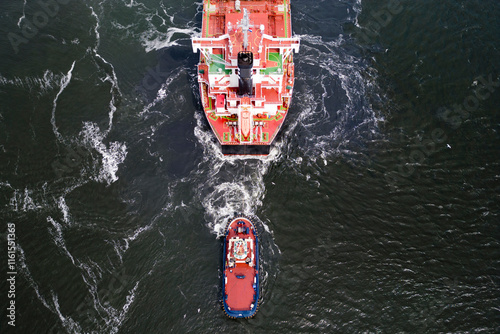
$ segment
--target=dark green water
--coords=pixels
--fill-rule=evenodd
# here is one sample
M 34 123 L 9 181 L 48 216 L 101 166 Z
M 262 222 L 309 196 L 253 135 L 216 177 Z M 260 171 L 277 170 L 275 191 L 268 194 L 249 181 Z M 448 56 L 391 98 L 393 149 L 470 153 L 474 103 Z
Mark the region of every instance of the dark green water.
M 204 118 L 199 100 L 195 67 L 198 56 L 191 51 L 190 38 L 200 31 L 202 2 L 157 0 L 63 1 L 45 8 L 39 2 L 18 0 L 0 3 L 0 148 L 1 292 L 1 333 L 497 333 L 500 329 L 499 285 L 500 127 L 500 3 L 495 0 L 390 1 L 374 0 L 292 1 L 293 32 L 301 37 L 301 49 L 296 58 L 296 82 L 293 105 L 279 141 L 266 160 L 223 158 Z M 261 236 L 262 303 L 256 318 L 249 320 L 227 320 L 220 306 L 221 230 L 235 211 L 255 216 Z M 8 266 L 9 226 L 15 225 L 15 275 Z M 8 324 L 8 306 L 15 301 L 15 328 Z M 14 275 L 15 286 L 6 280 Z

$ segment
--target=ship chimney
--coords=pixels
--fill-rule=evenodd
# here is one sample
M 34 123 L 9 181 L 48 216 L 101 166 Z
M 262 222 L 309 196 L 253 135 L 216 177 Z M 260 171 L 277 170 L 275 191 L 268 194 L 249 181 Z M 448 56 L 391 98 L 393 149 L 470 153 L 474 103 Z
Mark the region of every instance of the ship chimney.
M 238 53 L 239 86 L 239 90 L 238 94 L 241 96 L 246 95 L 251 96 L 253 92 L 253 82 L 252 78 L 253 64 L 253 53 L 249 51 L 242 51 Z

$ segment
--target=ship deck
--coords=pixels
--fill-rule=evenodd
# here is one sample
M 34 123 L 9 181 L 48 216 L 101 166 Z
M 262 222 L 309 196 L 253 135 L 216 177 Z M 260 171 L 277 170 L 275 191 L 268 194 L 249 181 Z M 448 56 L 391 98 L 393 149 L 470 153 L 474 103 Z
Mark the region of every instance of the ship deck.
M 258 0 L 240 1 L 238 6 L 235 0 L 204 0 L 201 38 L 193 38 L 193 51 L 200 51 L 200 62 L 198 66 L 198 79 L 200 86 L 200 96 L 207 119 L 220 144 L 225 147 L 236 146 L 252 146 L 248 149 L 223 149 L 224 154 L 268 154 L 270 145 L 276 137 L 287 115 L 292 96 L 295 77 L 294 73 L 293 52 L 298 52 L 300 40 L 292 36 L 290 0 Z M 251 53 L 253 58 L 250 79 L 250 89 L 246 91 L 241 90 L 242 81 L 239 77 L 238 55 L 243 52 Z
M 251 309 L 251 305 L 254 301 L 255 292 L 253 288 L 253 280 L 255 276 L 255 269 L 245 264 L 238 264 L 233 268 L 232 273 L 227 270 L 227 277 L 226 292 L 227 296 L 226 303 L 233 311 L 249 310 Z M 237 278 L 237 276 L 243 277 L 245 278 Z
M 291 36 L 291 31 L 290 16 L 286 15 L 290 0 L 269 0 L 265 1 L 261 0 L 253 1 L 241 1 L 241 6 L 247 8 L 253 13 L 252 18 L 254 25 L 264 24 L 267 32 L 271 35 L 285 38 Z M 241 18 L 241 14 L 235 9 L 235 0 L 220 0 L 218 1 L 206 1 L 204 8 L 204 17 L 202 25 L 202 37 L 215 37 L 224 34 L 227 22 L 231 22 L 234 24 Z
M 226 248 L 224 272 L 225 281 L 224 288 L 225 302 L 230 312 L 243 311 L 251 311 L 257 302 L 258 296 L 258 288 L 256 282 L 256 278 L 258 274 L 258 255 L 256 237 L 250 221 L 244 218 L 239 218 L 232 221 L 228 227 L 226 238 Z M 232 268 L 229 264 L 229 259 L 235 260 L 235 264 Z M 240 225 L 241 231 L 237 230 Z

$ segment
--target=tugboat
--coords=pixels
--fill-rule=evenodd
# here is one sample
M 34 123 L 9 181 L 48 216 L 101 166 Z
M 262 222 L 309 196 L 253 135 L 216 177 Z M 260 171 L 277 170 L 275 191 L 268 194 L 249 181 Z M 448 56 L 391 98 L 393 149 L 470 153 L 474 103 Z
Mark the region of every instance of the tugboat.
M 198 79 L 201 98 L 205 115 L 214 133 L 222 147 L 222 153 L 226 155 L 267 155 L 287 115 L 290 106 L 294 84 L 294 70 L 293 53 L 299 51 L 300 39 L 292 36 L 290 0 L 203 0 L 203 16 L 201 37 L 192 39 L 193 52 L 200 52 L 200 60 L 198 66 Z
M 233 318 L 250 318 L 254 316 L 258 308 L 259 294 L 259 257 L 257 232 L 252 222 L 247 217 L 239 216 L 230 221 L 226 229 L 224 242 L 223 263 L 223 307 L 228 317 Z

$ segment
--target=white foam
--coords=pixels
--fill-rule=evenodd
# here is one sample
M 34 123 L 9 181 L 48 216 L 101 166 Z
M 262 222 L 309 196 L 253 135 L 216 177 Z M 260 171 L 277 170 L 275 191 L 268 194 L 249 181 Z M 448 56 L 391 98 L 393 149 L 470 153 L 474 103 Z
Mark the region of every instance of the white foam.
M 41 294 L 39 290 L 38 284 L 37 284 L 32 276 L 26 263 L 26 259 L 24 251 L 19 243 L 17 243 L 16 246 L 19 255 L 18 260 L 20 265 L 18 266 L 19 270 L 23 275 L 26 280 L 33 289 L 41 303 L 48 309 L 52 311 L 51 307 L 46 300 Z
M 18 259 L 19 263 L 18 270 L 23 276 L 28 283 L 33 289 L 38 299 L 42 304 L 45 307 L 50 311 L 55 314 L 57 314 L 62 324 L 68 332 L 75 333 L 81 333 L 82 331 L 78 323 L 74 321 L 71 317 L 64 316 L 61 311 L 57 296 L 54 291 L 51 291 L 51 295 L 52 303 L 49 302 L 41 293 L 38 285 L 32 275 L 30 271 L 26 262 L 26 258 L 25 253 L 20 244 L 16 245 L 19 255 Z
M 0 85 L 6 86 L 8 85 L 21 88 L 28 90 L 32 93 L 38 92 L 37 93 L 38 96 L 42 96 L 51 91 L 54 87 L 58 86 L 60 81 L 61 81 L 62 75 L 55 74 L 49 70 L 46 70 L 42 76 L 32 76 L 23 78 L 17 77 L 10 78 L 3 77 L 0 73 Z
M 154 222 L 154 219 L 149 225 L 140 227 L 134 230 L 130 235 L 125 238 L 122 239 L 122 242 L 114 240 L 109 241 L 107 242 L 113 244 L 113 247 L 116 253 L 119 258 L 121 263 L 123 262 L 123 256 L 130 246 L 130 243 L 135 240 L 143 233 L 150 230 L 153 226 Z
M 109 120 L 108 124 L 108 128 L 105 133 L 109 133 L 112 129 L 114 113 L 117 111 L 115 104 L 116 104 L 115 90 L 120 95 L 122 94 L 121 93 L 118 86 L 118 81 L 113 65 L 105 61 L 100 55 L 96 53 L 96 56 L 106 63 L 111 66 L 112 70 L 112 73 L 113 77 L 107 76 L 106 77 L 103 81 L 107 81 L 111 82 L 111 86 L 110 90 L 111 98 L 109 105 L 110 110 L 108 114 Z
M 60 196 L 57 202 L 58 204 L 59 209 L 62 211 L 63 215 L 63 220 L 67 225 L 71 225 L 71 219 L 70 221 L 71 216 L 70 215 L 69 208 L 66 203 L 65 198 L 62 196 Z
M 138 3 L 134 0 L 130 0 L 130 3 L 125 3 L 125 7 L 126 6 L 130 8 L 135 7 L 141 7 L 146 8 L 146 6 L 142 3 Z
M 30 196 L 32 193 L 32 191 L 31 191 L 26 188 L 25 187 L 24 193 L 24 197 L 22 203 L 23 203 L 22 210 L 24 212 L 38 209 L 43 208 L 40 206 L 35 204 L 33 200 Z
M 95 50 L 97 50 L 100 44 L 100 40 L 99 27 L 100 26 L 99 22 L 99 18 L 95 12 L 92 6 L 90 6 L 91 11 L 91 15 L 95 18 L 96 22 L 96 27 L 95 25 L 94 30 L 96 37 L 96 43 L 94 49 Z
M 54 228 L 52 229 L 49 228 L 49 233 L 53 236 L 55 244 L 64 251 L 64 252 L 72 262 L 75 266 L 76 264 L 75 260 L 71 254 L 67 249 L 64 238 L 62 232 L 62 228 L 60 224 L 55 221 L 52 217 L 48 216 L 47 218 L 47 222 L 50 222 Z
M 77 334 L 82 333 L 82 329 L 77 322 L 76 322 L 70 317 L 66 317 L 61 313 L 57 295 L 52 291 L 52 300 L 54 305 L 55 311 L 61 321 L 63 326 L 68 332 L 69 333 L 73 333 Z
M 89 293 L 92 295 L 94 307 L 104 322 L 105 332 L 110 333 L 116 333 L 123 322 L 135 297 L 140 281 L 137 281 L 126 297 L 126 301 L 120 310 L 113 307 L 103 300 L 103 298 L 109 298 L 111 293 L 116 292 L 99 289 L 100 282 L 103 278 L 103 269 L 95 262 L 91 260 L 87 263 L 82 262 L 74 258 L 67 250 L 63 236 L 62 230 L 62 226 L 51 217 L 47 217 L 47 221 L 51 223 L 54 228 L 49 230 L 57 246 L 63 250 L 66 255 L 70 258 L 74 265 L 80 269 L 82 278 L 88 288 Z M 46 305 L 50 310 L 58 315 L 63 325 L 68 332 L 77 333 L 83 332 L 81 326 L 70 317 L 63 315 L 60 309 L 56 294 L 52 291 L 53 308 L 48 305 Z M 127 239 L 134 240 L 144 229 L 135 230 L 132 236 Z M 43 296 L 38 296 L 43 300 Z M 122 281 L 122 284 L 127 283 Z M 98 321 L 98 318 L 93 321 Z
M 161 7 L 163 12 L 169 19 L 171 24 L 174 24 L 174 15 L 170 15 L 167 11 L 166 7 L 165 9 L 164 3 L 160 3 L 160 7 Z M 165 21 L 164 22 L 165 24 Z
M 362 10 L 362 0 L 356 0 L 355 4 L 353 4 L 353 8 L 356 13 L 355 20 L 354 18 L 354 23 L 356 27 L 361 28 L 358 21 L 358 16 L 361 14 Z
M 179 40 L 189 40 L 197 34 L 197 28 L 184 28 L 168 27 L 166 34 L 153 29 L 147 31 L 142 34 L 141 38 L 141 42 L 146 52 L 150 52 L 156 50 L 168 47 L 179 45 L 177 42 Z M 187 38 L 173 39 L 174 34 L 180 34 L 187 35 Z
M 225 223 L 233 216 L 235 212 L 246 214 L 248 215 L 252 213 L 254 207 L 260 204 L 262 202 L 258 200 L 256 201 L 261 202 L 258 204 L 253 201 L 251 190 L 246 187 L 241 183 L 235 182 L 227 182 L 215 186 L 215 190 L 204 197 L 206 198 L 202 202 L 202 203 L 208 213 L 210 213 L 214 221 L 213 225 L 213 229 L 218 235 L 222 235 L 225 227 Z
M 127 294 L 125 303 L 120 310 L 113 307 L 106 301 L 102 298 L 109 298 L 111 293 L 115 291 L 99 290 L 97 285 L 98 281 L 93 274 L 90 280 L 82 274 L 84 281 L 87 285 L 92 296 L 95 309 L 99 314 L 104 323 L 105 329 L 101 332 L 112 333 L 117 333 L 125 318 L 131 306 L 135 299 L 137 290 L 139 286 L 140 280 L 135 282 L 134 286 Z M 151 271 L 146 275 L 149 276 L 152 271 Z M 126 283 L 122 282 L 120 283 L 124 284 Z
M 62 226 L 50 216 L 46 219 L 53 226 L 48 230 L 53 237 L 56 244 L 71 260 L 74 265 L 80 269 L 82 278 L 86 285 L 93 299 L 93 305 L 99 316 L 91 320 L 99 326 L 100 332 L 111 333 L 117 333 L 132 305 L 135 300 L 140 281 L 136 281 L 125 297 L 125 302 L 121 308 L 115 308 L 102 298 L 109 298 L 111 293 L 116 293 L 116 291 L 110 291 L 98 287 L 103 277 L 103 270 L 98 264 L 91 260 L 86 264 L 74 258 L 67 250 L 63 236 Z M 18 270 L 34 290 L 38 298 L 44 306 L 58 317 L 62 325 L 68 333 L 83 333 L 88 331 L 83 329 L 81 325 L 70 316 L 63 314 L 59 301 L 57 293 L 52 290 L 49 298 L 44 297 L 41 292 L 38 285 L 32 276 L 27 265 L 24 251 L 18 243 L 17 248 L 19 252 L 18 263 L 19 263 Z M 137 230 L 130 239 L 136 238 L 138 234 Z M 127 281 L 120 280 L 121 284 L 126 284 Z M 147 276 L 151 275 L 152 271 L 151 269 Z
M 13 188 L 10 184 L 9 182 L 0 182 L 0 186 L 5 187 L 9 187 L 7 188 L 13 189 Z
M 22 20 L 26 18 L 25 13 L 25 9 L 27 2 L 27 0 L 24 0 L 22 12 L 22 16 L 19 19 L 17 24 L 20 29 L 21 27 Z
M 105 134 L 101 132 L 97 124 L 90 122 L 85 122 L 82 130 L 80 133 L 83 143 L 90 146 L 100 153 L 102 157 L 101 168 L 99 174 L 95 179 L 96 181 L 109 183 L 108 185 L 118 180 L 117 171 L 118 173 L 119 164 L 123 163 L 127 155 L 126 146 L 124 143 L 114 142 L 109 143 L 109 148 L 103 142 Z
M 109 62 L 102 57 L 97 51 L 100 45 L 100 35 L 99 31 L 100 23 L 99 18 L 92 7 L 90 7 L 91 11 L 91 15 L 95 18 L 96 22 L 96 27 L 95 25 L 94 30 L 96 37 L 96 41 L 95 45 L 93 49 L 94 55 L 98 58 L 105 64 L 111 68 L 112 76 L 107 75 L 103 80 L 111 83 L 110 93 L 111 95 L 111 99 L 109 105 L 110 110 L 108 115 L 109 119 L 109 123 L 108 128 L 106 134 L 110 132 L 112 128 L 113 120 L 114 113 L 116 112 L 116 102 L 115 91 L 121 96 L 122 95 L 118 85 L 118 81 L 114 66 Z
M 120 263 L 123 263 L 123 254 L 124 252 L 121 245 L 116 240 L 112 240 L 111 242 L 116 253 L 120 260 Z M 107 241 L 108 243 L 110 242 L 108 241 Z
M 158 91 L 155 99 L 145 107 L 143 109 L 140 114 L 141 117 L 145 114 L 150 112 L 152 108 L 162 101 L 166 98 L 170 89 L 170 87 L 175 80 L 177 79 L 182 75 L 186 73 L 177 69 L 172 73 L 169 73 L 168 77 L 166 78 L 164 83 L 162 83 Z
M 9 202 L 10 206 L 11 207 L 13 211 L 17 212 L 18 210 L 17 190 L 14 190 L 14 192 L 13 196 L 10 200 Z
M 210 229 L 218 236 L 222 236 L 227 222 L 236 213 L 252 216 L 262 204 L 265 194 L 264 177 L 271 163 L 280 152 L 274 148 L 267 157 L 234 156 L 223 156 L 219 144 L 213 140 L 213 135 L 211 131 L 203 128 L 202 115 L 198 113 L 194 115 L 197 120 L 197 125 L 194 130 L 196 136 L 204 148 L 204 157 L 203 166 L 199 168 L 200 172 L 209 171 L 202 177 L 207 181 L 199 185 L 198 196 L 207 213 Z M 240 174 L 234 175 L 232 181 L 223 181 L 226 168 L 233 167 L 239 165 Z M 269 231 L 268 226 L 262 222 L 265 229 Z
M 139 235 L 146 231 L 150 230 L 152 226 L 151 224 L 143 227 L 140 227 L 133 232 L 133 234 L 125 239 L 123 240 L 126 240 L 128 245 L 128 242 L 136 240 Z
M 10 206 L 13 211 L 17 212 L 20 210 L 24 212 L 33 211 L 38 210 L 43 208 L 43 206 L 35 203 L 32 197 L 33 191 L 26 188 L 22 192 L 14 189 L 8 183 L 2 185 L 7 186 L 14 190 L 13 195 L 9 201 Z
M 111 24 L 113 27 L 119 30 L 124 30 L 126 35 L 127 34 L 128 34 L 131 29 L 137 26 L 137 23 L 132 23 L 128 25 L 123 25 L 118 22 L 114 21 L 112 21 Z
M 314 64 L 319 71 L 316 83 L 312 85 L 303 85 L 302 91 L 294 93 L 294 103 L 298 103 L 300 112 L 295 122 L 290 123 L 285 138 L 293 138 L 293 134 L 297 125 L 307 130 L 307 135 L 303 138 L 305 143 L 300 148 L 302 156 L 306 156 L 311 160 L 320 159 L 327 162 L 329 156 L 346 152 L 350 139 L 363 140 L 360 136 L 377 134 L 378 123 L 384 119 L 376 114 L 369 105 L 366 96 L 372 93 L 373 84 L 365 79 L 362 73 L 366 72 L 366 65 L 359 59 L 342 51 L 342 46 L 345 42 L 342 36 L 333 41 L 324 41 L 321 36 L 301 35 L 301 51 L 298 62 Z M 345 100 L 340 95 L 338 101 L 345 101 L 338 110 L 332 109 L 327 100 L 334 93 L 331 81 L 339 81 L 345 96 Z
M 122 311 L 116 322 L 119 324 L 122 322 L 131 305 L 135 299 L 135 294 L 139 285 L 139 281 L 137 281 L 134 286 L 129 292 L 129 293 L 126 297 L 126 302 L 122 308 Z M 118 327 L 115 327 L 113 333 L 117 333 Z M 149 275 L 152 274 L 150 270 Z
M 53 105 L 52 112 L 51 122 L 53 129 L 53 131 L 56 137 L 59 141 L 63 141 L 63 137 L 62 136 L 59 132 L 57 127 L 56 122 L 55 114 L 57 106 L 57 101 L 59 97 L 66 87 L 67 87 L 71 80 L 72 76 L 72 72 L 74 68 L 76 61 L 74 61 L 70 69 L 66 75 L 61 79 L 60 85 L 60 89 L 53 101 Z

